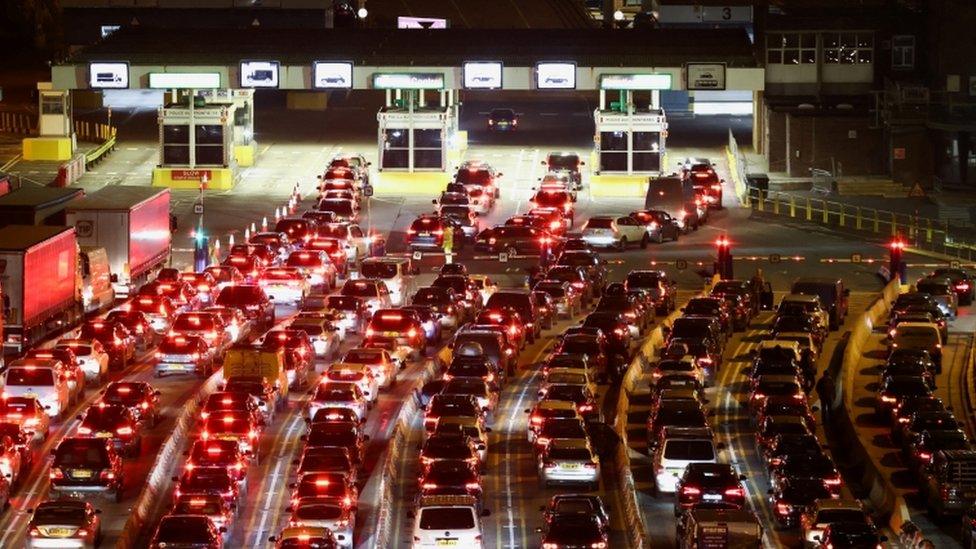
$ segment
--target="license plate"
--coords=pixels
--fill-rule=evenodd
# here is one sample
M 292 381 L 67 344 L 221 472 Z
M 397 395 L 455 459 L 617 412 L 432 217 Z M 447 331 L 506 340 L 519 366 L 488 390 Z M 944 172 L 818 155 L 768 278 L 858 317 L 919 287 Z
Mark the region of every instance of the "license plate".
M 29 399 L 32 398 L 39 398 L 39 396 L 37 393 L 33 392 L 29 392 L 24 394 L 24 396 Z
M 229 441 L 235 441 L 239 440 L 237 435 L 229 434 L 223 434 L 225 435 L 220 435 L 216 437 L 218 440 Z
M 84 479 L 92 477 L 92 472 L 89 470 L 74 470 L 71 476 L 75 478 L 80 478 Z
M 705 494 L 703 498 L 706 501 L 718 501 L 722 500 L 722 495 L 718 494 Z
M 49 536 L 54 537 L 66 537 L 70 536 L 74 533 L 74 529 L 64 528 L 48 528 L 47 531 Z
M 965 499 L 976 499 L 976 491 L 968 491 L 963 493 L 962 497 Z
M 423 233 L 418 233 L 418 236 L 423 237 L 429 237 L 430 235 L 430 233 L 428 232 L 421 232 Z
M 457 546 L 460 540 L 457 539 L 437 539 L 437 546 Z
M 398 337 L 400 335 L 399 332 L 391 331 L 387 331 L 389 332 L 383 332 L 383 337 L 394 338 Z
M 94 436 L 97 438 L 110 438 L 112 437 L 112 433 L 110 432 L 99 432 Z
M 564 469 L 571 469 L 575 470 L 580 468 L 579 464 L 571 463 L 567 463 L 569 464 L 563 464 L 560 466 Z

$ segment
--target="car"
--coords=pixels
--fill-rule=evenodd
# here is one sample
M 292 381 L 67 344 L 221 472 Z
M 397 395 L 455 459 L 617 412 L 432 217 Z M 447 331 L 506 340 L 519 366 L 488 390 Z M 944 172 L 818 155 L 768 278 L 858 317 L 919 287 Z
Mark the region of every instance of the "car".
M 806 547 L 814 546 L 828 525 L 836 523 L 846 523 L 861 524 L 873 527 L 872 521 L 859 500 L 847 499 L 822 498 L 814 501 L 811 505 L 807 506 L 800 516 L 799 523 L 801 538 Z
M 482 495 L 482 480 L 476 464 L 462 460 L 444 459 L 446 460 L 436 460 L 424 466 L 418 479 L 419 497 L 442 495 L 471 495 L 481 501 Z
M 105 321 L 111 323 L 115 322 L 123 324 L 135 340 L 137 350 L 143 351 L 147 350 L 154 345 L 158 335 L 153 328 L 151 323 L 147 315 L 141 311 L 135 310 L 128 308 L 111 310 L 105 318 Z
M 211 294 L 215 295 L 226 286 L 241 284 L 245 284 L 245 277 L 237 267 L 222 265 L 210 265 L 204 270 L 204 274 L 209 275 L 213 281 L 210 291 Z
M 976 285 L 971 274 L 963 269 L 942 267 L 935 270 L 928 276 L 932 278 L 948 279 L 952 285 L 957 295 L 959 305 L 968 305 L 972 304 L 974 296 L 974 290 L 976 290 Z
M 58 499 L 63 495 L 76 495 L 100 494 L 110 497 L 117 503 L 121 502 L 125 485 L 123 471 L 122 459 L 116 452 L 109 441 L 97 438 L 65 437 L 52 452 L 53 458 L 49 474 L 50 480 L 49 498 Z
M 457 328 L 465 319 L 466 311 L 462 306 L 460 298 L 451 287 L 442 287 L 427 286 L 418 289 L 411 298 L 411 304 L 417 306 L 426 306 L 439 316 L 439 322 L 442 328 L 451 329 Z
M 247 284 L 230 286 L 223 288 L 215 301 L 215 305 L 225 307 L 232 307 L 241 310 L 244 314 L 255 326 L 265 330 L 271 328 L 275 323 L 275 310 L 274 305 L 262 288 L 255 284 Z
M 366 307 L 371 313 L 383 309 L 388 309 L 392 307 L 390 292 L 384 281 L 376 279 L 357 279 L 355 280 L 347 280 L 343 285 L 339 295 L 346 296 L 359 297 L 364 299 Z
M 321 252 L 325 253 L 336 272 L 336 278 L 347 278 L 349 275 L 350 265 L 349 254 L 345 246 L 344 242 L 337 238 L 325 237 L 315 237 L 305 245 L 304 250 L 310 253 Z M 330 288 L 336 287 L 337 281 L 332 281 Z M 314 259 L 308 260 L 308 262 L 315 263 Z M 301 262 L 306 262 L 306 260 L 301 260 Z
M 323 501 L 327 500 L 340 505 L 347 509 L 355 511 L 358 506 L 359 489 L 350 482 L 348 477 L 341 473 L 317 472 L 302 474 L 297 481 L 288 485 L 292 492 L 290 498 L 290 507 L 285 510 L 289 512 L 304 501 L 308 500 L 317 501 Z
M 654 450 L 659 443 L 662 431 L 667 427 L 703 428 L 708 426 L 707 414 L 698 401 L 694 400 L 683 400 L 658 398 L 652 407 L 647 420 L 648 432 L 648 447 Z
M 590 217 L 584 225 L 582 231 L 582 238 L 592 246 L 610 248 L 622 251 L 626 249 L 628 245 L 636 244 L 645 249 L 650 241 L 650 236 L 645 226 L 637 220 L 630 216 L 616 215 L 599 215 Z
M 604 528 L 608 528 L 610 524 L 609 510 L 604 504 L 600 496 L 574 493 L 566 493 L 552 496 L 546 505 L 538 507 L 543 514 L 543 520 L 547 523 L 558 517 L 595 518 Z
M 775 489 L 790 480 L 803 479 L 814 479 L 825 484 L 832 496 L 839 496 L 842 485 L 842 479 L 832 459 L 824 453 L 800 453 L 784 455 L 781 459 L 780 463 L 772 469 L 771 484 Z
M 523 256 L 537 256 L 543 253 L 549 253 L 560 246 L 561 238 L 556 236 L 545 230 L 536 227 L 509 225 L 497 225 L 482 231 L 477 235 L 474 245 L 476 251 L 494 255 L 505 253 L 510 257 Z
M 464 185 L 469 191 L 475 189 L 480 189 L 487 195 L 496 199 L 500 197 L 500 191 L 497 180 L 504 175 L 494 170 L 488 163 L 480 160 L 467 160 L 459 166 L 454 176 L 454 182 Z
M 348 333 L 363 333 L 367 323 L 371 314 L 367 306 L 366 298 L 362 297 L 345 295 L 330 295 L 325 300 L 325 306 L 326 310 L 333 311 L 339 316 L 334 323 L 338 327 Z
M 214 351 L 201 336 L 172 335 L 164 338 L 160 343 L 155 353 L 156 364 L 154 368 L 156 376 L 160 378 L 166 375 L 174 373 L 190 373 L 205 378 L 210 376 L 215 368 L 215 360 Z
M 609 536 L 607 527 L 596 517 L 573 514 L 561 515 L 557 514 L 545 522 L 544 526 L 536 528 L 542 535 L 540 547 L 547 549 L 551 548 L 580 546 L 585 547 L 604 548 L 609 547 Z
M 453 495 L 449 496 L 428 496 L 418 498 L 416 511 L 408 512 L 408 516 L 414 521 L 411 530 L 414 539 L 413 548 L 428 548 L 450 546 L 479 548 L 484 546 L 482 539 L 483 531 L 481 517 L 490 516 L 490 510 L 482 508 L 476 497 L 468 495 Z
M 314 359 L 315 351 L 311 339 L 305 331 L 290 326 L 286 328 L 278 328 L 267 332 L 260 341 L 260 348 L 265 351 L 272 351 L 284 350 L 286 362 L 285 364 L 286 376 L 289 386 L 297 388 L 307 386 L 310 375 L 314 369 Z
M 692 463 L 687 466 L 676 487 L 675 516 L 680 516 L 682 511 L 693 508 L 700 502 L 711 503 L 722 502 L 742 509 L 745 504 L 745 490 L 740 482 L 746 479 L 743 475 L 738 475 L 730 464 L 708 463 Z
M 933 431 L 949 431 L 964 430 L 964 425 L 957 420 L 952 411 L 917 411 L 911 415 L 908 422 L 901 424 L 894 428 L 892 433 L 894 441 L 902 443 L 908 450 L 922 432 Z
M 257 248 L 265 247 L 269 248 L 272 254 L 265 257 L 269 264 L 274 264 L 279 262 L 284 259 L 287 255 L 297 247 L 297 243 L 292 242 L 291 238 L 286 233 L 275 231 L 254 232 L 246 244 L 255 249 L 251 253 L 255 253 Z
M 222 536 L 226 529 L 218 528 L 208 516 L 200 514 L 188 515 L 169 514 L 162 517 L 150 544 L 150 549 L 165 549 L 171 547 L 191 547 L 203 549 L 222 549 L 224 544 Z
M 120 322 L 109 322 L 99 319 L 94 319 L 83 322 L 79 335 L 80 339 L 94 339 L 101 342 L 110 358 L 110 367 L 125 368 L 136 357 L 136 341 L 127 328 Z
M 541 485 L 547 487 L 553 484 L 581 484 L 588 486 L 590 490 L 598 489 L 600 478 L 600 461 L 593 451 L 588 441 L 579 439 L 557 439 L 550 441 L 539 453 L 537 457 L 537 466 Z
M 247 483 L 247 476 L 252 456 L 241 449 L 240 445 L 234 440 L 203 440 L 199 439 L 192 442 L 191 449 L 183 453 L 187 458 L 184 468 L 188 470 L 196 468 L 222 468 L 228 470 L 236 481 L 244 487 Z
M 388 351 L 372 348 L 370 349 L 358 347 L 349 350 L 343 357 L 341 362 L 345 364 L 366 366 L 371 370 L 373 377 L 381 388 L 391 388 L 395 382 L 398 366 Z
M 262 273 L 257 284 L 264 290 L 270 300 L 276 304 L 291 304 L 299 308 L 310 291 L 310 284 L 303 271 L 293 267 L 278 267 L 267 269 Z
M 207 420 L 210 416 L 219 414 L 223 412 L 236 412 L 243 413 L 250 416 L 257 422 L 262 422 L 263 414 L 259 406 L 259 400 L 250 395 L 242 395 L 238 393 L 227 391 L 214 391 L 204 398 L 201 403 L 200 418 L 201 422 Z
M 958 314 L 958 297 L 954 286 L 949 278 L 945 277 L 929 277 L 918 280 L 915 285 L 915 290 L 920 293 L 931 295 L 938 306 L 944 314 L 954 319 Z
M 236 440 L 243 452 L 249 452 L 257 459 L 258 444 L 262 430 L 263 422 L 256 418 L 247 411 L 223 411 L 212 415 L 203 420 L 199 434 L 201 440 L 207 441 L 214 440 Z
M 426 346 L 435 346 L 442 342 L 443 336 L 443 332 L 440 321 L 439 314 L 435 312 L 433 308 L 425 305 L 414 304 L 400 307 L 400 310 L 412 316 L 420 323 L 425 335 L 426 342 Z
M 324 373 L 322 378 L 321 383 L 330 383 L 334 382 L 343 383 L 352 383 L 358 386 L 363 396 L 371 403 L 375 403 L 378 399 L 379 387 L 378 381 L 373 374 L 371 369 L 368 365 L 362 364 L 349 364 L 339 362 L 331 364 Z
M 332 238 L 338 240 L 342 245 L 343 249 L 347 255 L 349 262 L 356 265 L 367 256 L 371 247 L 372 237 L 363 230 L 358 223 L 352 222 L 339 222 L 320 225 L 318 232 L 319 238 Z M 331 253 L 329 257 L 333 257 Z
M 176 485 L 173 494 L 174 502 L 185 496 L 208 495 L 215 495 L 222 498 L 228 506 L 236 506 L 241 496 L 241 489 L 237 472 L 227 468 L 214 466 L 202 467 L 193 466 L 182 470 L 181 474 L 170 478 Z
M 228 378 L 220 390 L 256 399 L 266 421 L 272 420 L 277 407 L 283 405 L 285 398 L 280 388 L 276 386 L 275 382 L 261 376 L 233 376 Z
M 447 432 L 449 433 L 431 434 L 422 446 L 419 457 L 419 461 L 422 467 L 427 468 L 436 461 L 450 460 L 452 461 L 461 460 L 478 467 L 480 471 L 484 472 L 485 464 L 481 461 L 477 443 L 469 437 L 459 432 Z
M 625 287 L 628 291 L 635 290 L 642 290 L 648 293 L 651 301 L 658 315 L 665 315 L 675 310 L 677 302 L 677 284 L 670 279 L 663 271 L 655 270 L 632 270 L 627 275 L 625 281 Z
M 565 318 L 572 318 L 578 315 L 583 308 L 582 299 L 582 292 L 567 281 L 549 279 L 545 279 L 540 281 L 533 286 L 533 291 L 546 293 L 552 301 L 555 308 L 555 313 Z
M 637 220 L 645 229 L 651 240 L 657 243 L 662 243 L 666 240 L 677 241 L 683 230 L 679 222 L 666 212 L 659 210 L 637 210 L 629 213 L 630 217 Z
M 170 511 L 171 514 L 181 514 L 198 516 L 202 515 L 210 519 L 218 531 L 222 528 L 228 531 L 231 527 L 237 510 L 225 501 L 219 494 L 188 494 L 182 496 L 175 501 Z
M 582 188 L 582 177 L 580 168 L 586 164 L 577 153 L 569 152 L 549 152 L 542 164 L 551 172 L 557 173 L 564 172 L 568 175 L 572 183 L 574 191 Z
M 349 448 L 338 446 L 318 446 L 305 448 L 302 453 L 300 458 L 292 463 L 297 466 L 296 474 L 301 475 L 308 473 L 337 473 L 345 475 L 351 484 L 358 485 L 360 469 L 362 465 L 361 461 L 354 460 Z
M 589 441 L 589 437 L 585 423 L 581 418 L 571 418 L 553 417 L 548 419 L 542 425 L 537 434 L 534 441 L 534 449 L 537 454 L 550 444 L 554 439 L 571 439 Z
M 339 274 L 337 267 L 331 260 L 328 253 L 323 250 L 311 250 L 303 249 L 291 253 L 283 264 L 287 267 L 295 268 L 307 278 L 309 286 L 308 294 L 318 290 L 325 291 L 336 287 Z
M 715 169 L 715 165 L 707 159 L 701 158 L 688 158 L 679 164 L 682 180 L 690 181 L 696 191 L 700 193 L 708 207 L 722 209 L 724 179 L 720 179 Z
M 435 214 L 422 214 L 413 221 L 407 230 L 405 237 L 407 245 L 411 252 L 422 251 L 431 251 L 440 252 L 444 250 L 444 236 L 446 228 L 450 228 L 453 233 L 452 250 L 456 251 L 463 249 L 465 242 L 463 224 L 457 220 L 455 216 Z
M 36 397 L 49 417 L 56 419 L 60 418 L 67 409 L 71 400 L 67 381 L 59 374 L 63 367 L 59 361 L 51 359 L 18 359 L 9 363 L 3 375 L 3 394 L 8 397 Z
M 60 366 L 56 373 L 67 383 L 69 394 L 69 402 L 75 402 L 80 400 L 86 388 L 86 376 L 73 352 L 68 348 L 63 347 L 51 349 L 37 347 L 27 350 L 22 359 L 29 362 L 34 361 L 40 362 L 53 361 Z
M 66 349 L 72 353 L 80 368 L 84 373 L 86 380 L 86 384 L 92 384 L 97 385 L 108 372 L 110 358 L 99 340 L 90 339 L 62 338 L 55 344 L 55 349 Z
M 880 420 L 888 417 L 892 409 L 896 408 L 902 400 L 911 397 L 919 397 L 931 395 L 932 391 L 925 379 L 919 376 L 893 376 L 886 379 L 883 384 L 879 387 L 875 404 L 875 411 Z
M 424 354 L 426 347 L 426 334 L 422 325 L 414 316 L 397 309 L 379 309 L 374 312 L 366 329 L 365 338 L 377 336 L 394 339 L 397 345 L 408 348 L 411 356 L 414 360 L 420 360 Z
M 289 508 L 291 515 L 288 522 L 290 528 L 323 528 L 332 533 L 338 548 L 353 549 L 353 535 L 356 523 L 356 513 L 352 509 L 331 497 L 305 497 Z
M 0 421 L 17 424 L 30 433 L 34 440 L 46 440 L 50 430 L 51 417 L 37 396 L 11 396 L 5 393 L 0 398 Z
M 909 467 L 920 479 L 926 474 L 934 456 L 938 452 L 958 450 L 968 451 L 976 449 L 963 430 L 957 429 L 949 429 L 945 430 L 926 430 L 921 432 L 907 445 L 905 452 L 908 457 Z
M 103 538 L 101 522 L 101 510 L 94 507 L 90 502 L 69 500 L 45 500 L 27 512 L 31 515 L 27 528 L 29 534 L 27 547 L 34 549 L 54 547 L 70 547 L 93 548 L 99 546 Z
M 289 526 L 283 529 L 279 535 L 269 537 L 269 542 L 275 544 L 275 549 L 291 549 L 305 547 L 321 549 L 335 549 L 339 547 L 332 531 L 326 528 L 295 527 Z
M 346 222 L 355 223 L 359 223 L 359 211 L 356 202 L 353 200 L 342 198 L 330 198 L 327 195 L 318 202 L 317 207 L 318 211 L 331 212 L 336 222 L 341 223 Z
M 168 335 L 199 336 L 203 339 L 212 353 L 216 355 L 229 348 L 232 342 L 227 333 L 221 317 L 213 313 L 205 312 L 186 312 L 178 315 L 172 325 Z
M 79 414 L 76 418 L 81 422 L 77 430 L 77 436 L 99 438 L 109 441 L 117 451 L 123 454 L 134 457 L 139 455 L 141 449 L 143 425 L 127 406 L 120 404 L 111 404 L 101 401 L 90 406 L 83 416 Z
M 320 408 L 329 407 L 339 407 L 353 409 L 361 421 L 365 420 L 371 400 L 363 392 L 358 384 L 349 382 L 329 382 L 318 384 L 306 408 L 307 416 L 310 420 Z
M 515 131 L 518 127 L 519 116 L 513 109 L 507 108 L 495 108 L 490 111 L 487 118 L 487 127 L 489 131 L 500 132 L 504 132 Z

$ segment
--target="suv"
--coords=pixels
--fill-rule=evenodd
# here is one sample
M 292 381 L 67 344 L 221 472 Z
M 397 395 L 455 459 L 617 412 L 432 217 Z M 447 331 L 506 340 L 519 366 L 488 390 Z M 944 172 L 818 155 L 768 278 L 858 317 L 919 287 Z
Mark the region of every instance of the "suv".
M 625 284 L 627 290 L 644 290 L 650 293 L 657 315 L 665 315 L 676 310 L 677 284 L 669 279 L 663 271 L 651 270 L 635 270 L 628 273 Z
M 926 505 L 931 512 L 939 517 L 949 514 L 961 514 L 976 502 L 976 450 L 950 450 L 938 452 L 933 456 L 931 465 L 924 475 L 921 491 L 924 495 Z
M 438 214 L 423 214 L 412 222 L 406 233 L 406 243 L 411 251 L 442 251 L 444 242 L 444 231 L 448 226 L 453 230 L 452 251 L 462 250 L 464 242 L 464 232 L 463 227 L 453 216 L 442 216 Z
M 51 452 L 54 457 L 50 471 L 50 488 L 49 497 L 56 499 L 68 494 L 102 493 L 114 498 L 115 502 L 121 502 L 124 487 L 122 458 L 116 453 L 110 441 L 102 439 L 70 437 L 65 439 Z
M 447 546 L 463 547 L 471 549 L 485 547 L 482 540 L 483 532 L 481 517 L 489 517 L 490 511 L 486 509 L 479 510 L 481 506 L 475 496 L 465 495 L 442 495 L 440 496 L 424 496 L 419 499 L 416 512 L 411 512 L 407 515 L 413 519 L 413 537 L 415 541 L 413 547 L 421 548 Z
M 537 318 L 537 304 L 535 299 L 531 292 L 521 291 L 511 291 L 507 290 L 496 292 L 490 296 L 485 306 L 486 310 L 514 309 L 520 316 L 523 320 L 528 331 L 528 338 L 529 342 L 534 342 L 536 338 L 540 336 L 542 329 L 541 324 Z
M 582 188 L 582 179 L 580 167 L 586 164 L 581 159 L 577 153 L 565 152 L 551 152 L 547 154 L 546 160 L 542 161 L 542 165 L 547 166 L 549 172 L 567 172 L 572 182 L 574 191 Z
M 221 290 L 215 302 L 217 306 L 235 307 L 239 309 L 250 319 L 261 325 L 264 329 L 268 329 L 275 324 L 275 312 L 274 305 L 259 285 L 237 285 L 225 287 Z

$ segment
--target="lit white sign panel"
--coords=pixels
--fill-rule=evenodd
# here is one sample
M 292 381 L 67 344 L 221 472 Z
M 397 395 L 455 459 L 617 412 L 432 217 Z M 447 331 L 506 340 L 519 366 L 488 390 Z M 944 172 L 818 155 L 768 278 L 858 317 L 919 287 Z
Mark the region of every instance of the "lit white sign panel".
M 463 69 L 464 87 L 467 89 L 498 89 L 502 88 L 502 62 L 464 62 Z
M 156 89 L 196 89 L 217 88 L 221 87 L 220 73 L 149 73 L 149 88 Z
M 448 23 L 447 19 L 437 18 L 409 17 L 405 16 L 398 16 L 397 21 L 397 28 L 402 29 L 445 29 L 448 27 Z
M 600 88 L 606 90 L 671 90 L 672 78 L 671 74 L 605 74 L 600 76 Z
M 313 66 L 313 87 L 321 89 L 352 89 L 352 77 L 353 65 L 349 62 L 315 62 Z
M 240 64 L 240 73 L 241 87 L 248 88 L 277 88 L 279 85 L 279 74 L 280 66 L 277 61 L 242 61 Z
M 544 62 L 536 64 L 537 84 L 537 89 L 575 89 L 576 85 L 576 64 L 567 62 Z
M 373 89 L 444 89 L 444 75 L 441 73 L 377 73 L 373 75 Z
M 129 66 L 127 62 L 94 62 L 89 64 L 89 87 L 93 89 L 127 89 L 129 86 Z

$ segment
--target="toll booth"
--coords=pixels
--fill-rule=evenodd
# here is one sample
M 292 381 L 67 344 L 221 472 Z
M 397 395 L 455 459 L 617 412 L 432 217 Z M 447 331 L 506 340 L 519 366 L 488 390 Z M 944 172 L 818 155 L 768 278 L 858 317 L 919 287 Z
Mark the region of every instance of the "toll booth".
M 387 104 L 377 113 L 379 171 L 421 172 L 426 171 L 445 171 L 451 163 L 448 155 L 459 148 L 458 108 L 454 101 L 454 90 L 438 90 L 439 103 L 435 105 L 428 105 L 426 97 L 432 93 L 427 90 L 387 90 Z
M 190 188 L 229 189 L 233 187 L 239 167 L 251 165 L 254 159 L 253 124 L 253 90 L 221 90 L 217 89 L 199 93 L 195 90 L 186 90 L 181 94 L 174 93 L 176 100 L 159 109 L 159 164 L 153 173 L 153 185 L 174 188 Z
M 605 90 L 600 90 L 600 106 L 594 111 L 596 168 L 597 174 L 656 175 L 662 171 L 662 160 L 664 156 L 668 125 L 665 112 L 659 105 L 659 92 L 651 91 L 651 98 L 646 107 L 640 109 L 634 104 L 633 91 L 628 90 L 620 91 L 619 100 L 607 104 L 607 94 Z

